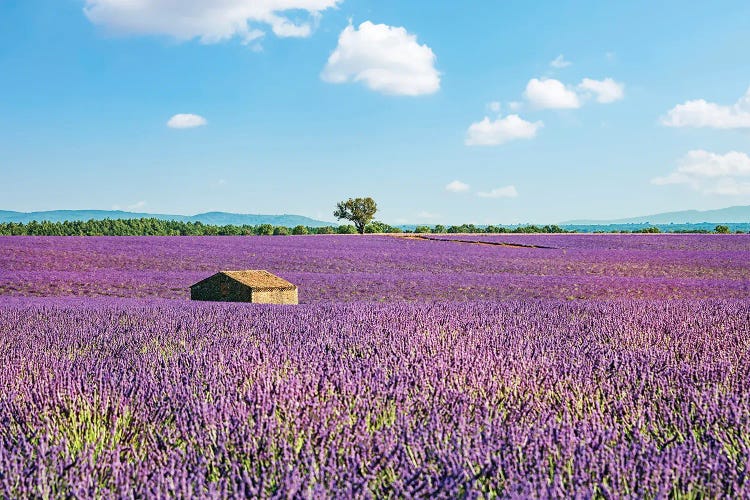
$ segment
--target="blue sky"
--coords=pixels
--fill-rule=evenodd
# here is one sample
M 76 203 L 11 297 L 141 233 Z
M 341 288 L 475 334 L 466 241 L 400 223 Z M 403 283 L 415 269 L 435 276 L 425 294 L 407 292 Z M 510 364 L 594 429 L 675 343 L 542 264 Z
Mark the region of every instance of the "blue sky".
M 93 208 L 188 214 L 216 210 L 247 213 L 296 213 L 331 221 L 335 202 L 353 196 L 373 196 L 381 208 L 378 218 L 390 223 L 545 223 L 577 218 L 614 218 L 683 209 L 709 209 L 750 203 L 750 63 L 750 4 L 746 1 L 689 2 L 515 1 L 212 0 L 0 0 L 0 209 L 25 211 Z

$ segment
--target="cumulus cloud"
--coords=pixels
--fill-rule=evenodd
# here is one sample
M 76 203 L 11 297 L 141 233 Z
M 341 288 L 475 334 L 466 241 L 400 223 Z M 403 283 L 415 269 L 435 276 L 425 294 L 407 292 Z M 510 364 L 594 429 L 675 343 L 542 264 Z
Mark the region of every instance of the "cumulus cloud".
M 572 109 L 579 108 L 581 104 L 577 94 L 574 90 L 567 87 L 561 82 L 555 79 L 541 79 L 533 78 L 528 82 L 524 95 L 531 105 L 538 109 Z
M 491 112 L 498 113 L 501 111 L 501 103 L 497 101 L 494 101 L 489 103 L 487 107 Z
M 581 90 L 585 93 L 593 93 L 596 97 L 596 101 L 603 104 L 615 102 L 624 98 L 624 84 L 617 82 L 611 78 L 606 78 L 603 80 L 596 80 L 588 78 L 584 78 L 578 87 Z
M 569 66 L 573 64 L 569 61 L 565 60 L 564 56 L 561 53 L 560 55 L 550 62 L 550 66 L 556 69 L 561 69 Z
M 610 78 L 599 80 L 585 78 L 575 87 L 566 85 L 559 80 L 546 78 L 539 79 L 533 78 L 527 84 L 524 96 L 529 103 L 536 109 L 579 109 L 587 98 L 594 97 L 597 102 L 604 104 L 615 102 L 623 99 L 625 85 Z
M 145 35 L 167 35 L 182 41 L 197 38 L 207 44 L 238 37 L 248 42 L 263 37 L 264 31 L 259 27 L 268 26 L 278 37 L 309 37 L 322 11 L 335 7 L 344 0 L 109 0 L 85 0 L 84 13 L 91 22 L 117 33 Z M 296 16 L 304 14 L 305 19 L 298 20 Z
M 350 25 L 340 34 L 337 46 L 330 56 L 321 75 L 323 80 L 332 83 L 362 82 L 370 89 L 384 94 L 413 96 L 436 93 L 440 87 L 440 75 L 435 66 L 436 57 L 430 46 L 418 44 L 416 35 L 407 32 L 405 28 L 372 23 L 366 20 L 357 28 Z
M 504 187 L 496 188 L 486 192 L 480 192 L 476 195 L 483 198 L 514 198 L 518 196 L 517 190 L 514 185 L 509 185 Z
M 653 178 L 650 183 L 657 185 L 669 185 L 680 184 L 689 186 L 693 190 L 706 194 L 727 195 L 743 195 L 750 194 L 750 180 L 745 180 L 746 178 L 750 179 L 750 157 L 744 153 L 732 151 L 722 155 L 702 150 L 692 150 L 679 161 L 677 168 L 666 176 Z
M 167 124 L 168 127 L 176 129 L 183 129 L 199 127 L 207 125 L 207 121 L 203 116 L 192 114 L 176 114 L 170 118 Z
M 454 180 L 445 186 L 445 190 L 450 192 L 457 193 L 461 193 L 468 192 L 470 188 L 469 185 L 458 180 Z
M 743 96 L 733 105 L 722 105 L 710 102 L 703 99 L 690 100 L 676 106 L 668 112 L 666 116 L 662 117 L 661 123 L 666 126 L 673 127 L 702 127 L 722 129 L 750 128 L 750 87 Z
M 539 129 L 543 127 L 543 121 L 531 122 L 527 121 L 515 114 L 504 117 L 500 117 L 493 121 L 486 117 L 481 121 L 471 124 L 466 134 L 465 144 L 469 146 L 490 146 L 499 145 L 511 141 L 519 139 L 530 139 L 535 137 Z

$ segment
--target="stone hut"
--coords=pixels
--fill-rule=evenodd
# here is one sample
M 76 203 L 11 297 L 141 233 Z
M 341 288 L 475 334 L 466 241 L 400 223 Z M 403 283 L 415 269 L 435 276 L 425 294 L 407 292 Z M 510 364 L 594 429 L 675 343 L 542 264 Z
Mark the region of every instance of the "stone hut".
M 298 287 L 289 282 L 264 270 L 244 270 L 242 271 L 222 271 L 191 286 L 191 300 L 210 301 L 243 302 L 263 304 L 298 304 Z

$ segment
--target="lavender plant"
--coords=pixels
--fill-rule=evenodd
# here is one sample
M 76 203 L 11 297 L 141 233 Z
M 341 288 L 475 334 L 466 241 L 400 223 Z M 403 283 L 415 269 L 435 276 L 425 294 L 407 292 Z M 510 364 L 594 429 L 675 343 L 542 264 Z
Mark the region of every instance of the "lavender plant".
M 122 237 L 0 237 L 0 295 L 45 296 L 107 296 L 188 299 L 188 286 L 222 269 L 265 268 L 299 285 L 303 303 L 328 303 L 374 301 L 469 301 L 526 299 L 707 298 L 746 298 L 750 296 L 750 235 L 663 235 L 471 235 L 471 239 L 553 247 L 549 248 L 526 248 L 415 240 L 386 236 L 349 237 L 345 236 L 318 236 L 279 238 L 247 237 Z M 452 235 L 435 235 L 448 240 Z
M 0 498 L 225 497 L 452 497 L 478 498 L 558 497 L 744 497 L 750 494 L 750 236 L 626 235 L 498 235 L 481 238 L 528 247 L 485 245 L 376 237 L 196 238 L 0 238 L 0 489 Z M 184 287 L 219 268 L 266 267 L 301 285 L 303 304 L 297 307 L 187 302 Z

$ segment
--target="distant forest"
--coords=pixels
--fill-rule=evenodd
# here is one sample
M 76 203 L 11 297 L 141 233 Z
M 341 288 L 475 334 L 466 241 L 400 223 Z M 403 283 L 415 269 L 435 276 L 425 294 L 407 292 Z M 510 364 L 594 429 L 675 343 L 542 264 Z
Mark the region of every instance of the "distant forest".
M 254 225 L 209 225 L 198 222 L 187 222 L 164 220 L 153 218 L 142 218 L 138 219 L 112 219 L 81 221 L 12 223 L 0 223 L 0 235 L 9 236 L 223 236 L 266 235 L 271 236 L 319 234 L 357 234 L 354 225 L 314 227 L 301 226 L 289 227 L 268 224 Z M 496 225 L 480 226 L 469 224 L 446 226 L 441 225 L 429 226 L 417 226 L 412 230 L 395 227 L 375 221 L 366 226 L 365 233 L 465 233 L 488 234 L 517 233 L 570 233 L 575 231 L 566 230 L 556 225 L 529 225 L 510 228 Z M 729 228 L 720 224 L 712 231 L 701 229 L 670 232 L 699 233 L 729 233 Z M 630 231 L 616 231 L 622 233 L 660 233 L 660 229 L 656 227 L 648 227 Z
M 352 225 L 313 227 L 299 225 L 294 227 L 274 226 L 270 224 L 252 225 L 210 225 L 199 222 L 188 222 L 165 220 L 153 218 L 141 218 L 139 219 L 114 219 L 54 222 L 0 223 L 0 235 L 51 236 L 216 236 L 273 235 L 340 234 L 357 234 L 356 228 Z M 498 226 L 478 227 L 470 223 L 458 226 L 418 226 L 412 231 L 394 227 L 378 221 L 374 221 L 366 226 L 365 233 L 400 233 L 404 232 L 429 233 L 504 233 L 508 232 L 523 233 L 562 233 L 566 231 L 557 226 L 526 226 L 509 229 Z

